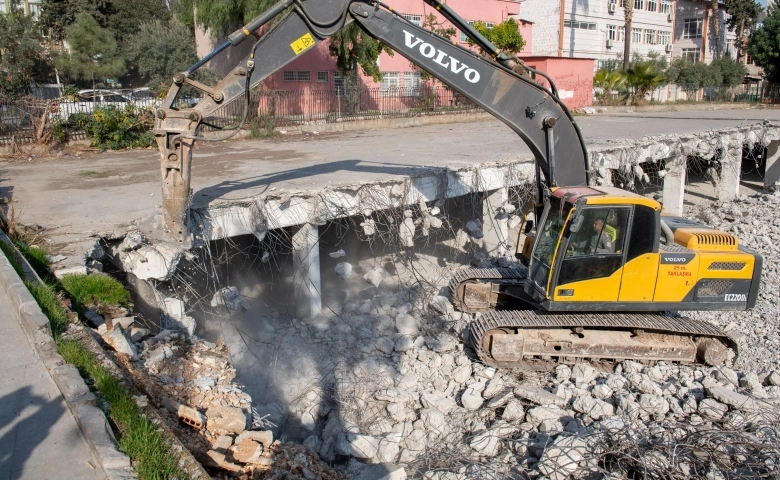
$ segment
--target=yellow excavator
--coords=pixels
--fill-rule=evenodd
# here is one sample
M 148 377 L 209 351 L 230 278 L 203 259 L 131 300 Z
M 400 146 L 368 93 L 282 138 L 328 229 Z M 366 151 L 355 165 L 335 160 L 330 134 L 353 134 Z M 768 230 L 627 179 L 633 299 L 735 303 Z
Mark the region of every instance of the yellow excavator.
M 591 186 L 587 152 L 580 130 L 549 77 L 500 51 L 441 0 L 424 0 L 487 53 L 487 58 L 409 22 L 379 0 L 282 0 L 229 36 L 228 40 L 185 72 L 176 74 L 164 103 L 156 111 L 155 134 L 160 151 L 165 225 L 168 238 L 187 246 L 189 239 L 190 166 L 193 143 L 197 140 L 223 140 L 225 132 L 200 130 L 207 117 L 261 83 L 264 79 L 352 22 L 509 126 L 529 146 L 536 160 L 536 229 L 523 246 L 523 262 L 508 268 L 460 269 L 449 284 L 455 306 L 463 312 L 480 313 L 471 325 L 471 342 L 482 362 L 503 367 L 551 366 L 556 362 L 575 362 L 582 359 L 657 361 L 718 365 L 726 362 L 729 347 L 737 349 L 727 335 L 713 325 L 668 313 L 684 310 L 748 310 L 756 305 L 763 257 L 739 245 L 735 236 L 663 212 L 659 202 L 616 188 Z M 244 41 L 264 25 L 267 31 L 255 42 L 250 54 L 213 88 L 190 78 L 196 70 L 222 52 Z M 203 91 L 204 97 L 196 106 L 178 108 L 177 98 L 184 85 Z M 550 88 L 541 86 L 531 76 L 546 78 Z

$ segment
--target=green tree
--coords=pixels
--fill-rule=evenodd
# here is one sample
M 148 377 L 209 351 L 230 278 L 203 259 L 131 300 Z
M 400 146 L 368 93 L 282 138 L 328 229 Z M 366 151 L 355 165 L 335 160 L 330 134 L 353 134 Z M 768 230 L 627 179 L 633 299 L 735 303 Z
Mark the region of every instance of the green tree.
M 16 7 L 12 7 L 6 15 L 0 15 L 0 93 L 14 98 L 29 93 L 31 86 L 41 80 L 46 62 L 46 54 L 41 45 L 35 20 Z
M 762 67 L 771 81 L 776 82 L 780 82 L 780 8 L 775 8 L 764 20 L 762 26 L 754 31 L 750 36 L 749 43 L 749 52 L 756 64 Z
M 716 71 L 708 65 L 702 62 L 691 62 L 682 57 L 678 57 L 672 63 L 666 73 L 667 80 L 672 83 L 676 84 L 686 92 L 689 98 L 693 96 L 696 91 L 703 87 L 718 85 L 721 83 L 722 79 Z
M 744 55 L 745 42 L 747 33 L 751 31 L 755 25 L 759 16 L 763 10 L 760 4 L 753 0 L 726 0 L 725 4 L 730 15 L 726 23 L 727 28 L 736 33 L 736 44 L 737 60 L 740 60 Z
M 666 77 L 661 69 L 660 71 L 653 61 L 644 61 L 637 63 L 629 68 L 626 72 L 626 82 L 632 91 L 632 103 L 638 104 L 644 101 L 645 96 L 666 82 Z
M 198 60 L 195 43 L 194 35 L 188 27 L 174 17 L 166 22 L 159 20 L 153 20 L 141 24 L 137 33 L 128 40 L 128 52 L 127 59 L 136 66 L 138 72 L 153 89 L 158 89 L 162 86 L 167 87 L 171 82 L 173 74 L 184 70 Z
M 381 53 L 385 52 L 392 56 L 394 52 L 385 44 L 376 40 L 365 33 L 357 24 L 353 22 L 341 29 L 331 37 L 328 48 L 331 55 L 336 58 L 336 66 L 343 77 L 356 74 L 358 65 L 365 75 L 372 77 L 376 81 L 380 81 L 382 77 L 377 60 Z
M 50 30 L 54 38 L 64 38 L 65 34 L 65 29 L 76 21 L 77 16 L 82 13 L 86 13 L 92 16 L 103 27 L 107 26 L 109 17 L 113 11 L 113 5 L 111 0 L 43 0 L 39 22 Z
M 422 27 L 444 38 L 451 39 L 457 34 L 457 30 L 446 22 L 439 22 L 438 18 L 432 13 L 430 13 L 424 17 L 422 23 Z M 427 71 L 410 61 L 410 66 L 420 72 L 420 77 L 422 81 L 427 81 L 435 78 Z
M 87 13 L 82 13 L 77 16 L 76 21 L 65 30 L 70 48 L 70 52 L 64 52 L 53 55 L 54 64 L 58 68 L 59 72 L 69 78 L 85 80 L 92 82 L 93 89 L 96 80 L 122 75 L 125 71 L 125 63 L 123 58 L 119 55 L 115 38 L 109 30 L 101 28 L 96 19 Z
M 603 103 L 608 104 L 612 103 L 614 92 L 617 91 L 619 92 L 624 86 L 626 82 L 626 76 L 624 72 L 614 69 L 602 68 L 595 73 L 593 81 L 594 81 L 594 86 L 603 89 L 600 97 Z
M 727 56 L 726 56 L 713 60 L 710 67 L 718 72 L 713 74 L 720 79 L 720 85 L 724 87 L 734 87 L 743 83 L 744 79 L 748 72 L 746 67 L 741 63 Z
M 488 27 L 486 23 L 481 21 L 474 22 L 473 27 L 500 50 L 510 56 L 520 51 L 526 43 L 519 31 L 519 27 L 517 23 L 514 19 L 510 18 L 492 27 Z M 469 45 L 474 45 L 473 41 L 469 39 Z M 486 52 L 480 52 L 484 55 Z

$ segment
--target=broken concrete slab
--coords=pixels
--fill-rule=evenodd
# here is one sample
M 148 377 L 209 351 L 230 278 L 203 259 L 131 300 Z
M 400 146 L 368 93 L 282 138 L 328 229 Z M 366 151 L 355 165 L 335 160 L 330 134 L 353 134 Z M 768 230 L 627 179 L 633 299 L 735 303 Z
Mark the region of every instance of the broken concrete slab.
M 550 405 L 554 405 L 562 408 L 566 406 L 566 401 L 564 398 L 560 397 L 538 387 L 530 385 L 520 385 L 514 389 L 514 395 L 518 397 L 532 402 L 542 406 Z
M 206 410 L 206 419 L 207 417 L 206 427 L 208 431 L 221 434 L 228 433 L 238 434 L 244 432 L 247 426 L 247 421 L 246 414 L 240 409 L 235 407 L 213 406 Z

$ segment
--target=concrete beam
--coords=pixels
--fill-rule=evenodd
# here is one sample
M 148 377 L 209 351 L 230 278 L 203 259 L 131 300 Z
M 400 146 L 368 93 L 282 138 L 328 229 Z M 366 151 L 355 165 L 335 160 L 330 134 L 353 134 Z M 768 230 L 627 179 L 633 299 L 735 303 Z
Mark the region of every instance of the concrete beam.
M 486 253 L 492 256 L 502 256 L 506 254 L 508 242 L 508 214 L 505 213 L 503 208 L 508 202 L 508 189 L 504 188 L 500 188 L 485 193 L 483 204 L 483 246 Z
M 307 223 L 298 227 L 292 238 L 294 266 L 294 292 L 296 304 L 297 315 L 299 319 L 311 319 L 320 314 L 322 308 L 321 293 L 320 259 L 318 225 Z
M 672 162 L 666 163 L 666 168 L 667 172 L 663 179 L 663 206 L 666 211 L 672 214 L 680 216 L 683 215 L 685 186 L 687 173 L 687 156 L 678 157 Z
M 774 140 L 767 145 L 766 150 L 765 164 L 764 187 L 776 187 L 780 186 L 780 140 Z

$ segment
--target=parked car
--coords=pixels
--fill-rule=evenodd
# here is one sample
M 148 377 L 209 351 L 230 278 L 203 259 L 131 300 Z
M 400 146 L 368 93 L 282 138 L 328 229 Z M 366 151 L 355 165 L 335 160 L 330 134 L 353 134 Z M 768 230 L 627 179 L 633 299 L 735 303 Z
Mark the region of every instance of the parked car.
M 91 113 L 98 107 L 114 106 L 120 109 L 124 109 L 129 104 L 133 103 L 132 99 L 118 92 L 108 90 L 89 89 L 79 91 L 75 99 L 71 99 L 63 98 L 53 101 L 51 105 L 51 118 L 58 118 L 69 122 L 75 114 L 82 113 Z

